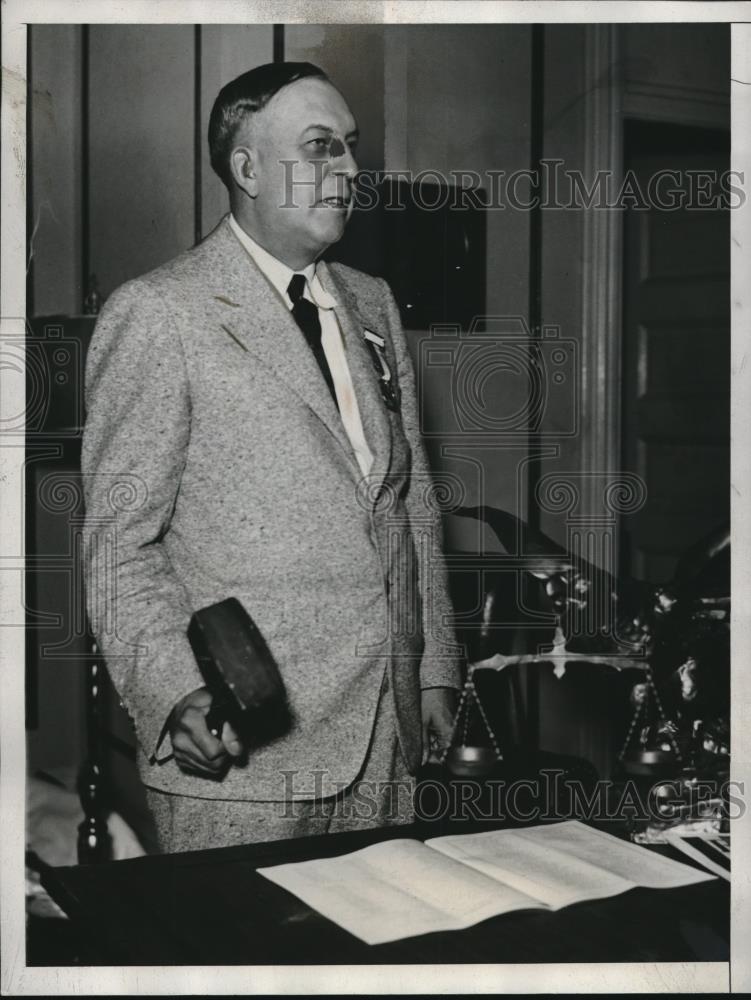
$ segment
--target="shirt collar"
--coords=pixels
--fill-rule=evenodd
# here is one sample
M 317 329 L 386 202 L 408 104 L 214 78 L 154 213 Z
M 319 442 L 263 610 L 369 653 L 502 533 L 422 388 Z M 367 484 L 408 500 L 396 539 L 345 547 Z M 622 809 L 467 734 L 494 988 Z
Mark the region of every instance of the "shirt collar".
M 303 273 L 307 279 L 306 296 L 322 309 L 334 309 L 337 305 L 337 301 L 321 284 L 317 271 L 317 262 L 312 262 L 301 271 L 295 272 L 254 240 L 239 224 L 233 214 L 229 215 L 229 224 L 238 239 L 262 272 L 276 289 L 289 309 L 292 310 L 292 303 L 286 292 L 293 273 Z

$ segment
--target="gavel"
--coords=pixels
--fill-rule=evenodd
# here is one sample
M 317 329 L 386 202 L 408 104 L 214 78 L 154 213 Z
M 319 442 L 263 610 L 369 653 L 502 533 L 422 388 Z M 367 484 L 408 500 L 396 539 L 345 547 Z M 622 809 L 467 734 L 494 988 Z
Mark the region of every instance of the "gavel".
M 241 603 L 235 598 L 229 598 L 194 612 L 189 623 L 188 638 L 206 686 L 212 697 L 212 703 L 205 720 L 209 731 L 220 741 L 225 721 L 229 722 L 246 748 L 267 742 L 287 731 L 291 722 L 284 685 L 277 665 L 261 633 Z

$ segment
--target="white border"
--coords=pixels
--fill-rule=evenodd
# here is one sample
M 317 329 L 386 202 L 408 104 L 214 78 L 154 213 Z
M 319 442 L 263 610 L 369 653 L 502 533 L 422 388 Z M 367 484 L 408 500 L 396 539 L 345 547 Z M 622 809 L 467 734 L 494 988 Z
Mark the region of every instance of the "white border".
M 11 983 L 12 995 L 112 995 L 239 995 L 294 994 L 298 995 L 395 994 L 403 995 L 551 993 L 723 993 L 729 990 L 728 966 L 724 963 L 582 964 L 549 964 L 545 965 L 347 966 L 248 967 L 142 967 L 66 969 L 27 969 Z
M 751 792 L 751 672 L 748 668 L 751 651 L 751 579 L 747 569 L 751 555 L 751 441 L 749 433 L 751 410 L 751 294 L 748 287 L 751 274 L 751 203 L 748 199 L 741 210 L 731 213 L 731 478 L 732 570 L 731 682 L 732 686 L 731 731 L 732 744 L 731 779 L 745 783 L 746 814 L 732 826 L 731 939 L 731 986 L 734 992 L 751 989 L 751 881 L 751 812 L 748 808 Z M 751 24 L 733 25 L 731 39 L 731 167 L 745 171 L 747 194 L 751 177 Z
M 25 742 L 23 727 L 23 629 L 4 627 L 0 632 L 2 703 L 0 802 L 2 821 L 2 993 L 7 995 L 114 994 L 402 993 L 611 992 L 733 992 L 751 989 L 749 884 L 751 869 L 751 816 L 734 826 L 732 964 L 697 963 L 434 966 L 225 967 L 25 968 L 23 866 Z M 74 0 L 6 0 L 3 6 L 2 183 L 2 254 L 0 317 L 19 317 L 25 314 L 25 23 L 321 23 L 629 22 L 751 21 L 749 2 L 694 3 L 644 2 L 494 2 L 431 2 L 296 0 Z M 751 204 L 732 216 L 733 390 L 733 778 L 744 781 L 750 793 L 751 673 L 744 662 L 751 651 L 751 620 L 747 566 L 751 560 L 751 532 L 745 514 L 751 487 L 751 449 L 745 435 L 751 408 L 751 359 L 747 363 L 751 264 Z M 751 176 L 751 26 L 747 22 L 732 27 L 733 168 Z M 21 552 L 22 500 L 22 449 L 5 436 L 0 441 L 0 569 L 8 570 Z M 19 572 L 0 571 L 0 626 L 22 620 Z M 24 394 L 15 377 L 0 395 L 0 417 L 23 412 Z M 2 334 L 12 327 L 13 319 L 2 319 Z
M 710 3 L 661 0 L 564 0 L 387 0 L 6 0 L 6 11 L 15 13 L 19 22 L 62 23 L 199 23 L 366 23 L 401 24 L 430 22 L 441 23 L 532 23 L 598 22 L 621 23 L 630 21 L 677 22 L 742 22 L 750 19 L 748 0 Z

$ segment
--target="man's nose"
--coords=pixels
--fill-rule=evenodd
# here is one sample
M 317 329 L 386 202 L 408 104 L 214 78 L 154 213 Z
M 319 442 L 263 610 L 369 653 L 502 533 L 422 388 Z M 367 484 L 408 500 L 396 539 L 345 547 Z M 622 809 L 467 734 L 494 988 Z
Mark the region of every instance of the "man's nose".
M 337 157 L 332 160 L 332 170 L 337 174 L 342 174 L 351 179 L 358 173 L 358 166 L 353 153 L 346 143 L 342 143 L 343 149 L 342 153 Z

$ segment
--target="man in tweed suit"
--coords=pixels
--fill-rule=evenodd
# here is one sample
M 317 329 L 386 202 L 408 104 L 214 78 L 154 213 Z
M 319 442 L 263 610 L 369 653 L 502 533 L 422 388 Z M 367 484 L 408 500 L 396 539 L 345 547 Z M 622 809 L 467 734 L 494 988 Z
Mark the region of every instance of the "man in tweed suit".
M 319 69 L 307 63 L 260 66 L 222 88 L 208 126 L 212 164 L 229 190 L 231 212 L 200 245 L 113 293 L 99 319 L 87 362 L 87 415 L 82 460 L 87 509 L 85 560 L 89 614 L 113 681 L 136 729 L 139 767 L 164 851 L 273 839 L 410 820 L 412 806 L 403 794 L 429 748 L 447 743 L 459 680 L 457 648 L 446 622 L 450 609 L 440 547 L 440 524 L 420 435 L 412 368 L 394 300 L 384 281 L 318 259 L 341 236 L 352 207 L 356 126 L 345 100 Z M 280 668 L 293 721 L 285 735 L 252 749 L 246 760 L 229 724 L 215 740 L 204 721 L 211 702 L 185 635 L 191 612 L 230 597 L 237 598 L 256 622 Z

